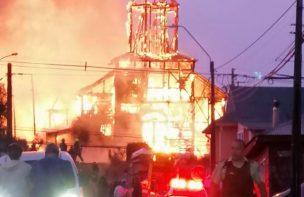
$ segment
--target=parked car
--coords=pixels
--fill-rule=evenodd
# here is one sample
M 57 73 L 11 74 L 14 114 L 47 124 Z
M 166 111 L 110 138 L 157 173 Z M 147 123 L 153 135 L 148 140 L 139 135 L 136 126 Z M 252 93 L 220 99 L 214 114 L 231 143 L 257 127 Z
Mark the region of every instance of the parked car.
M 71 165 L 74 175 L 74 187 L 70 189 L 67 191 L 63 192 L 61 196 L 59 197 L 81 197 L 82 195 L 81 189 L 80 187 L 78 175 L 78 171 L 73 159 L 72 159 L 70 155 L 66 152 L 61 151 L 59 155 L 60 158 L 69 162 Z M 37 161 L 44 158 L 45 157 L 45 153 L 43 152 L 23 152 L 21 157 L 21 161 L 22 160 L 31 165 L 32 165 Z
M 284 191 L 276 194 L 272 197 L 291 197 L 291 193 L 290 195 L 291 190 L 289 189 L 288 189 Z M 302 183 L 301 186 L 301 197 L 304 197 L 304 183 Z

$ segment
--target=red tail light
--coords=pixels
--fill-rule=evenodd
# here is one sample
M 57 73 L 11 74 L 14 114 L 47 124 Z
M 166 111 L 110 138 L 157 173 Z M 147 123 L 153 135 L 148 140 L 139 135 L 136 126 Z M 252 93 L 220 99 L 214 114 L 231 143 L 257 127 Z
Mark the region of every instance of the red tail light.
M 191 180 L 187 181 L 184 179 L 183 179 L 176 178 L 171 180 L 170 185 L 173 189 L 181 190 L 188 189 L 186 190 L 197 191 L 201 190 L 205 187 L 203 187 L 203 183 L 201 181 L 197 180 L 198 181 L 194 180 Z

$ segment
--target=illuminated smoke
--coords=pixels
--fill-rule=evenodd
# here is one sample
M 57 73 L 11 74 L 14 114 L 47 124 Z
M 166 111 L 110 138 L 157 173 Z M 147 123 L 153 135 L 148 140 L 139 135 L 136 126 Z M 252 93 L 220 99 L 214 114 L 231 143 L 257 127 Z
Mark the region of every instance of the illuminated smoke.
M 0 27 L 0 57 L 15 51 L 19 53 L 19 57 L 14 57 L 7 60 L 13 60 L 56 63 L 79 64 L 84 65 L 86 60 L 90 65 L 101 66 L 106 66 L 111 58 L 127 50 L 127 37 L 125 34 L 125 29 L 126 13 L 125 8 L 126 4 L 115 0 L 14 0 L 0 0 L 0 16 L 1 20 Z M 73 116 L 73 110 L 71 107 L 77 90 L 102 76 L 105 72 L 95 73 L 86 73 L 72 71 L 29 69 L 14 67 L 14 72 L 19 72 L 34 73 L 35 88 L 36 94 L 37 122 L 37 126 L 41 128 L 48 126 L 48 111 L 52 106 L 69 110 L 69 116 Z M 32 131 L 21 132 L 21 130 L 31 130 L 32 122 L 32 103 L 30 79 L 29 76 L 14 76 L 14 98 L 16 109 L 17 127 L 21 136 L 26 136 L 31 137 Z M 3 76 L 6 72 L 3 66 L 6 63 L 2 61 L 0 70 Z M 19 65 L 28 66 L 28 64 L 15 64 L 12 65 Z

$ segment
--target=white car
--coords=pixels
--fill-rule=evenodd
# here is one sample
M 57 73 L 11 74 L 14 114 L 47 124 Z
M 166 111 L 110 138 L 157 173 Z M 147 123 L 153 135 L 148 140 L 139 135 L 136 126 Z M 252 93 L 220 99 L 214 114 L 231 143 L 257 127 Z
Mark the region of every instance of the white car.
M 81 191 L 79 183 L 78 172 L 77 168 L 73 160 L 70 155 L 66 152 L 61 151 L 59 155 L 59 159 L 60 158 L 67 161 L 71 164 L 74 175 L 74 179 L 75 183 L 74 184 L 74 188 L 72 188 L 67 191 L 63 192 L 64 193 L 60 196 L 58 197 L 81 197 Z M 21 158 L 21 160 L 31 165 L 35 162 L 45 157 L 45 153 L 43 152 L 23 152 Z

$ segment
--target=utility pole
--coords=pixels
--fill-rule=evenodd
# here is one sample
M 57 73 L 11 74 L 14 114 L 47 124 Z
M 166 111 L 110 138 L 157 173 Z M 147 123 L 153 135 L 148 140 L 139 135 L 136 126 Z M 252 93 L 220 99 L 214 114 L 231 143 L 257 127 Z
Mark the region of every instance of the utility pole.
M 9 63 L 7 65 L 7 135 L 9 142 L 11 142 L 13 138 L 12 133 L 13 135 L 13 125 L 12 108 L 12 65 L 13 64 Z
M 36 114 L 35 99 L 34 84 L 33 76 L 31 73 L 30 77 L 31 75 L 31 79 L 32 95 L 32 99 L 33 115 L 33 131 L 35 137 L 36 134 Z
M 301 138 L 301 89 L 302 55 L 302 44 L 303 40 L 302 35 L 302 20 L 303 0 L 297 0 L 296 17 L 296 21 L 295 44 L 295 50 L 294 73 L 294 77 L 293 84 L 294 88 L 293 101 L 293 111 L 292 134 L 291 140 L 292 162 L 292 171 L 291 178 L 292 176 L 291 185 L 291 197 L 301 197 L 301 174 L 303 166 L 302 165 L 302 154 L 301 147 L 302 149 Z
M 235 73 L 235 69 L 233 68 L 232 67 L 231 74 L 231 86 L 234 87 L 235 87 L 235 77 L 236 77 Z
M 215 86 L 214 69 L 214 62 L 212 61 L 210 61 L 210 65 L 211 83 L 211 93 L 210 97 L 211 97 L 210 101 L 211 109 L 211 143 L 210 147 L 211 163 L 210 169 L 213 170 L 215 166 L 216 162 L 216 142 L 215 138 L 216 134 L 215 121 Z

